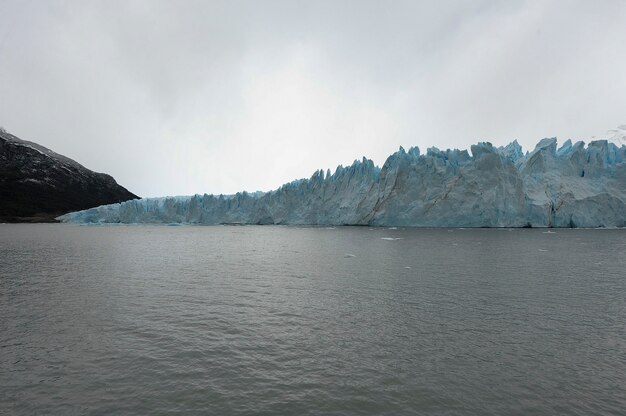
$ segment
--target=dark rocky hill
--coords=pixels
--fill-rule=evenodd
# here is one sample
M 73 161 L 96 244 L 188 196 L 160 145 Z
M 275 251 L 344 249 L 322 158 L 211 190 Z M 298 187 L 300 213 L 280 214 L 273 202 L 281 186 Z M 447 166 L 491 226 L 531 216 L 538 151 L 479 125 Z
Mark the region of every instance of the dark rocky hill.
M 20 139 L 0 129 L 0 222 L 56 222 L 55 217 L 65 213 L 139 198 L 115 182 L 112 177 L 106 174 L 93 172 L 76 162 L 35 143 Z

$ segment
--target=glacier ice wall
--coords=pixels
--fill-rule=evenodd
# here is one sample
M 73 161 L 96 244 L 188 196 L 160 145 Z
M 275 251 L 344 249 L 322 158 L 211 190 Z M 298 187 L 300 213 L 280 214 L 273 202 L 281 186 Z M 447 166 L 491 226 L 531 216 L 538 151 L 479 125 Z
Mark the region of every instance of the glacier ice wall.
M 582 142 L 567 141 L 558 149 L 555 137 L 541 140 L 532 152 L 524 154 L 520 145 L 515 141 L 504 147 L 496 148 L 489 143 L 481 143 L 471 146 L 471 151 L 429 149 L 423 156 L 417 147 L 406 151 L 402 148 L 387 159 L 381 169 L 365 158 L 347 167 L 339 166 L 333 174 L 319 170 L 308 179 L 296 180 L 268 193 L 239 193 L 229 196 L 201 195 L 133 200 L 72 213 L 59 217 L 62 222 L 85 223 L 290 224 L 443 227 L 624 227 L 626 223 L 626 146 L 619 147 L 606 140 L 593 141 L 587 146 Z

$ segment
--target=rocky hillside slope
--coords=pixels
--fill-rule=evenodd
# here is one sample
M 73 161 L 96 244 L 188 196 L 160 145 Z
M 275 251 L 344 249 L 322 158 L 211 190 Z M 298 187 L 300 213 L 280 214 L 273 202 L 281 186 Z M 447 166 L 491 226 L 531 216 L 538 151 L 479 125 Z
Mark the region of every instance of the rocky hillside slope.
M 54 222 L 55 218 L 64 213 L 139 198 L 121 186 L 109 175 L 94 172 L 72 160 L 35 143 L 22 140 L 0 129 L 0 222 Z

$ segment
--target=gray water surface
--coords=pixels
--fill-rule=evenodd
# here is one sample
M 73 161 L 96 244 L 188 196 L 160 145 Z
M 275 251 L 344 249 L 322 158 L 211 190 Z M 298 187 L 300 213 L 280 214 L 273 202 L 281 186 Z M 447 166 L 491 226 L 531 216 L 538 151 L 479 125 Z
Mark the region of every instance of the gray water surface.
M 103 415 L 107 414 L 330 415 L 424 414 L 443 415 L 617 415 L 626 413 L 626 230 L 571 230 L 423 229 L 369 229 L 365 227 L 309 228 L 271 226 L 189 227 L 143 226 L 92 227 L 52 224 L 0 225 L 0 414 Z

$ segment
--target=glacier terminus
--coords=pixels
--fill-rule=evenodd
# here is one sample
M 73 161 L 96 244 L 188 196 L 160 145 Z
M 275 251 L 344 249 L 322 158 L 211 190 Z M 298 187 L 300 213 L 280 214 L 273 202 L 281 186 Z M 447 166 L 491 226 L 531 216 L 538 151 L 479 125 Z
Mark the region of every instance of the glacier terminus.
M 589 143 L 565 141 L 557 150 L 557 138 L 547 138 L 540 141 L 532 152 L 524 153 L 516 140 L 501 148 L 484 141 L 470 147 L 471 153 L 466 150 L 440 150 L 432 146 L 423 155 L 418 148 L 400 149 L 389 157 L 380 169 L 369 159 L 356 160 L 348 167 L 339 166 L 334 172 L 318 170 L 308 179 L 295 180 L 269 192 L 241 192 L 234 195 L 197 195 L 182 197 L 148 198 L 107 205 L 67 214 L 57 218 L 62 222 L 77 223 L 246 224 L 345 225 L 437 227 L 626 227 L 626 145 L 618 146 L 609 140 L 596 140 Z

